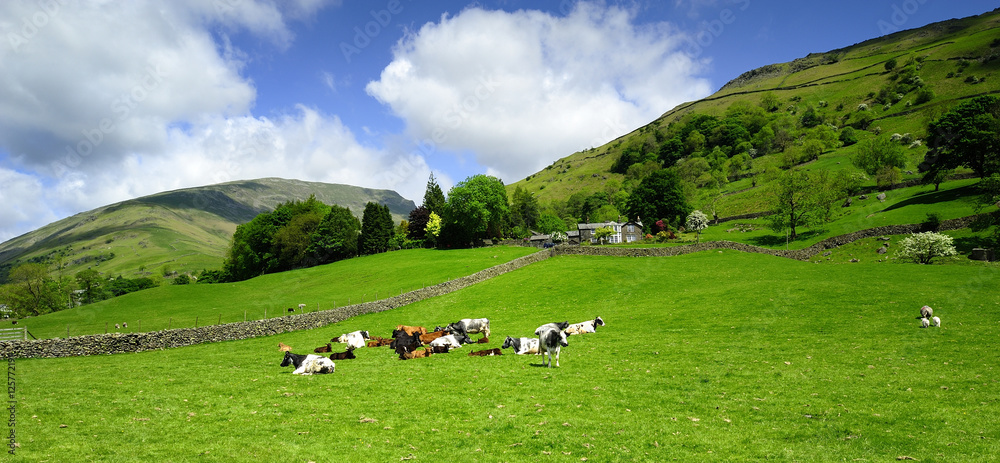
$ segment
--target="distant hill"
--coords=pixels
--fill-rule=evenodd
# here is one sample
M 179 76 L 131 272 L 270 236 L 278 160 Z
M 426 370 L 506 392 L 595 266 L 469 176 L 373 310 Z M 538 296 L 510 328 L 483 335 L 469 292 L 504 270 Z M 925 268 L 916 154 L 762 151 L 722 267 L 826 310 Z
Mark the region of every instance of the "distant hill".
M 605 191 L 609 181 L 616 180 L 627 190 L 639 180 L 611 170 L 624 152 L 654 153 L 663 147 L 672 125 L 680 123 L 694 115 L 724 117 L 734 104 L 761 106 L 764 96 L 773 97 L 779 105 L 770 114 L 791 115 L 796 121 L 811 107 L 828 124 L 840 129 L 854 122 L 861 103 L 870 107 L 871 128 L 859 131 L 859 139 L 871 138 L 877 129 L 884 134 L 911 134 L 917 141 L 926 138 L 926 124 L 972 96 L 1000 93 L 1000 14 L 1000 9 L 977 16 L 943 21 L 917 29 L 903 31 L 824 53 L 814 53 L 787 63 L 769 64 L 742 74 L 709 97 L 677 106 L 650 123 L 601 146 L 574 153 L 519 181 L 508 183 L 508 194 L 519 186 L 534 194 L 542 204 L 567 200 L 573 194 Z M 779 162 L 782 152 L 753 159 L 753 166 L 739 181 L 733 180 L 720 188 L 725 200 L 701 192 L 695 207 L 706 208 L 711 200 L 721 216 L 761 212 L 760 183 L 748 178 Z M 889 107 L 877 102 L 879 90 L 891 86 L 896 73 L 886 71 L 885 64 L 892 60 L 898 63 L 897 71 L 908 64 L 916 69 L 925 86 L 933 91 L 934 97 L 928 102 L 918 102 L 913 92 Z M 826 150 L 809 169 L 841 169 L 851 166 L 850 157 L 858 148 L 854 145 Z M 928 149 L 923 146 L 908 150 L 910 163 L 904 171 L 903 181 L 920 178 L 917 166 Z M 793 149 L 800 149 L 801 139 L 793 141 Z
M 416 205 L 393 191 L 277 178 L 264 178 L 169 191 L 105 206 L 58 221 L 0 244 L 0 277 L 5 277 L 7 270 L 18 263 L 30 261 L 52 263 L 53 273 L 69 277 L 86 268 L 93 268 L 107 275 L 132 277 L 169 274 L 219 268 L 237 225 L 247 222 L 260 213 L 272 210 L 277 204 L 294 200 L 304 200 L 313 195 L 324 203 L 348 207 L 359 219 L 368 201 L 387 204 L 396 222 L 407 216 Z

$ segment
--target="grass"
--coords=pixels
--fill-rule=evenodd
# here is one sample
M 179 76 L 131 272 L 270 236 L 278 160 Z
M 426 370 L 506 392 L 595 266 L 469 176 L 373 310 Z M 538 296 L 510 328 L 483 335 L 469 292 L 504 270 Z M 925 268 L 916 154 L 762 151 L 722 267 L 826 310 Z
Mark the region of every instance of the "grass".
M 671 258 L 625 259 L 569 256 L 549 259 L 458 292 L 388 312 L 361 316 L 330 327 L 272 337 L 125 355 L 17 361 L 17 461 L 65 461 L 85 458 L 106 461 L 325 461 L 331 459 L 382 461 L 446 459 L 484 461 L 779 461 L 890 460 L 906 456 L 922 461 L 992 461 L 1000 438 L 1000 390 L 995 369 L 1000 356 L 992 346 L 1000 332 L 996 266 L 892 265 L 820 265 L 734 251 L 714 251 Z M 397 323 L 434 325 L 465 317 L 491 317 L 494 335 L 488 347 L 498 347 L 505 335 L 530 336 L 536 325 L 557 320 L 583 321 L 599 314 L 609 323 L 594 334 L 571 337 L 557 369 L 540 368 L 540 356 L 467 357 L 468 346 L 450 354 L 401 363 L 386 349 L 360 349 L 357 360 L 337 362 L 336 374 L 297 378 L 279 366 L 278 340 L 307 352 L 343 332 L 364 328 L 383 337 Z M 927 303 L 944 320 L 942 329 L 920 329 L 914 316 Z
M 297 308 L 300 303 L 307 304 L 306 310 L 311 312 L 394 295 L 464 276 L 536 252 L 534 248 L 512 247 L 493 247 L 465 250 L 443 251 L 423 249 L 407 250 L 362 257 L 311 268 L 262 276 L 243 282 L 222 284 L 168 285 L 137 292 L 93 304 L 22 320 L 19 326 L 26 326 L 36 338 L 65 337 L 68 329 L 71 336 L 112 332 L 116 323 L 128 322 L 129 327 L 118 332 L 148 331 L 242 321 L 287 315 L 287 308 Z

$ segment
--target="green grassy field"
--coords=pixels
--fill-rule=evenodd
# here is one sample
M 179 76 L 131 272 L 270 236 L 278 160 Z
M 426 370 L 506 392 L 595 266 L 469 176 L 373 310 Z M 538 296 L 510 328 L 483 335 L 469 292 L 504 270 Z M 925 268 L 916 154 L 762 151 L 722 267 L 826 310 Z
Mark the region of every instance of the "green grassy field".
M 18 326 L 26 326 L 36 338 L 65 337 L 68 329 L 71 336 L 102 333 L 115 331 L 114 324 L 126 322 L 129 326 L 117 332 L 138 332 L 226 323 L 288 315 L 286 310 L 305 303 L 307 312 L 329 309 L 359 302 L 380 299 L 461 277 L 536 252 L 535 248 L 513 247 L 493 247 L 464 250 L 444 251 L 424 249 L 406 250 L 361 257 L 301 270 L 265 275 L 243 282 L 220 284 L 168 285 L 141 291 L 85 306 L 21 320 Z
M 669 258 L 556 257 L 457 292 L 391 311 L 359 317 L 325 328 L 264 338 L 125 355 L 16 361 L 18 456 L 11 461 L 404 461 L 411 460 L 532 461 L 892 461 L 906 456 L 921 461 L 994 461 L 1000 450 L 1000 390 L 995 343 L 1000 331 L 1000 298 L 997 265 L 822 265 L 732 251 L 714 251 Z M 541 368 L 538 356 L 467 357 L 469 347 L 423 360 L 399 361 L 385 348 L 359 350 L 357 360 L 339 361 L 334 375 L 299 377 L 279 365 L 278 340 L 306 353 L 338 334 L 362 328 L 385 337 L 396 323 L 435 325 L 466 317 L 490 317 L 494 335 L 487 347 L 498 347 L 505 336 L 531 336 L 535 326 L 552 321 L 582 321 L 600 314 L 608 323 L 596 333 L 571 337 L 557 368 Z M 915 316 L 926 303 L 944 320 L 941 328 L 921 329 Z

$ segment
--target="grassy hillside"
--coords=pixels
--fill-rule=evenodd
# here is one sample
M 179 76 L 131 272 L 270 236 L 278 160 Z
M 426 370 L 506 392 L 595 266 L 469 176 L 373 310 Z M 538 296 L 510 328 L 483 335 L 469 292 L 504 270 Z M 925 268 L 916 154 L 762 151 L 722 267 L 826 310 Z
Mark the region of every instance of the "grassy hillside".
M 65 337 L 68 329 L 71 336 L 115 332 L 114 324 L 126 322 L 129 327 L 116 332 L 138 332 L 226 323 L 287 315 L 286 308 L 307 304 L 307 311 L 323 310 L 394 295 L 464 276 L 535 252 L 535 248 L 517 247 L 494 247 L 464 250 L 441 251 L 424 249 L 406 250 L 361 257 L 305 269 L 265 275 L 243 282 L 206 285 L 166 285 L 75 308 L 20 320 L 19 326 L 24 326 L 37 338 Z
M 996 267 L 893 265 L 819 265 L 760 255 L 715 251 L 671 258 L 558 257 L 442 297 L 320 329 L 264 338 L 125 355 L 16 361 L 18 461 L 65 461 L 86 457 L 106 461 L 325 461 L 331 458 L 368 461 L 449 460 L 494 461 L 840 461 L 844 460 L 993 461 L 1000 436 L 1000 390 L 994 370 L 1000 359 L 992 345 L 1000 333 Z M 466 317 L 490 317 L 494 335 L 486 348 L 498 347 L 505 336 L 530 336 L 537 325 L 556 320 L 584 321 L 600 314 L 608 323 L 594 334 L 571 337 L 556 369 L 541 368 L 540 356 L 467 357 L 468 347 L 422 360 L 399 361 L 385 348 L 360 348 L 357 360 L 338 361 L 334 375 L 295 377 L 280 363 L 279 340 L 306 353 L 338 334 L 362 328 L 383 337 L 398 323 L 434 325 Z M 921 329 L 915 317 L 925 303 L 944 321 L 941 328 Z
M 71 277 L 81 270 L 93 268 L 110 277 L 120 275 L 127 277 L 171 275 L 175 272 L 191 272 L 220 267 L 236 226 L 283 202 L 307 199 L 311 194 L 324 203 L 348 207 L 360 218 L 366 203 L 372 201 L 388 205 L 395 221 L 407 216 L 415 205 L 392 191 L 367 189 L 351 186 L 270 178 L 227 183 L 160 193 L 103 207 L 69 217 L 0 244 L 0 269 L 28 261 L 42 261 L 50 264 L 54 274 Z
M 945 21 L 914 30 L 904 31 L 824 53 L 818 53 L 787 63 L 771 64 L 745 73 L 705 99 L 680 105 L 650 123 L 603 146 L 575 153 L 522 180 L 508 184 L 510 192 L 519 186 L 533 193 L 542 204 L 565 200 L 577 192 L 591 193 L 603 191 L 609 180 L 621 181 L 627 189 L 639 180 L 610 170 L 623 152 L 654 150 L 663 143 L 662 137 L 671 126 L 694 114 L 722 117 L 735 103 L 758 107 L 765 95 L 777 97 L 778 106 L 773 115 L 788 115 L 797 120 L 809 108 L 816 109 L 825 122 L 841 128 L 857 121 L 859 104 L 868 104 L 873 119 L 868 131 L 858 131 L 861 141 L 875 136 L 872 132 L 908 134 L 919 140 L 926 138 L 926 125 L 968 97 L 1000 91 L 1000 42 L 1000 12 L 995 11 L 975 17 Z M 900 68 L 909 63 L 934 95 L 930 102 L 918 103 L 913 92 L 889 107 L 874 102 L 879 91 L 893 83 L 894 74 L 885 70 L 885 63 L 894 58 Z M 719 192 L 735 196 L 727 200 L 725 216 L 763 211 L 761 192 L 765 180 L 756 175 L 722 184 Z M 853 169 L 850 160 L 858 145 L 825 150 L 820 159 L 807 166 L 813 170 Z M 909 161 L 902 180 L 920 178 L 917 167 L 928 149 L 921 145 L 908 150 Z M 750 174 L 760 174 L 769 166 L 781 165 L 783 152 L 753 159 Z M 696 208 L 707 209 L 717 193 L 702 191 L 691 195 Z M 785 153 L 801 150 L 799 139 Z

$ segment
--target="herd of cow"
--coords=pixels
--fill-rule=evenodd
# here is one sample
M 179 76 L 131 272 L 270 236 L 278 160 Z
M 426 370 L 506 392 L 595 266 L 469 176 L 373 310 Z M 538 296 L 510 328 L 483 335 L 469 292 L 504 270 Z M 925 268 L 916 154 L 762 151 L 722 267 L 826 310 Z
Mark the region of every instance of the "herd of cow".
M 280 367 L 294 366 L 293 374 L 302 375 L 333 373 L 335 369 L 334 360 L 356 359 L 354 352 L 357 348 L 389 346 L 403 360 L 422 358 L 435 354 L 447 353 L 466 344 L 485 344 L 489 342 L 490 330 L 490 321 L 485 318 L 475 319 L 465 319 L 443 326 L 438 326 L 429 333 L 425 327 L 400 325 L 393 330 L 391 338 L 370 337 L 368 331 L 361 330 L 345 334 L 332 339 L 325 345 L 314 349 L 314 354 L 294 354 L 290 346 L 279 342 L 279 349 L 285 352 Z M 547 367 L 551 367 L 554 354 L 555 366 L 559 367 L 559 354 L 561 347 L 568 346 L 567 336 L 571 335 L 596 332 L 596 328 L 605 324 L 599 315 L 593 320 L 572 324 L 568 322 L 550 323 L 539 326 L 535 331 L 535 337 L 506 337 L 502 347 L 469 352 L 468 356 L 489 356 L 502 355 L 502 349 L 512 348 L 516 355 L 547 355 Z M 345 352 L 332 352 L 334 342 L 346 344 Z M 470 339 L 469 334 L 482 334 L 479 340 Z M 329 357 L 316 354 L 329 353 Z M 546 365 L 544 356 L 542 364 Z

